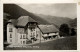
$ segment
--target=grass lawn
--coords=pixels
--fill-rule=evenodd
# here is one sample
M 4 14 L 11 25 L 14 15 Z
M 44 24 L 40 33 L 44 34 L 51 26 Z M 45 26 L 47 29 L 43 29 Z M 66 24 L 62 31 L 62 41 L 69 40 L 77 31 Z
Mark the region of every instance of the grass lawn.
M 71 37 L 68 37 L 64 38 L 51 41 L 41 43 L 40 45 L 40 43 L 32 45 L 30 46 L 32 47 L 24 48 L 6 48 L 4 49 L 11 50 L 77 50 L 77 37 L 75 36 Z M 37 47 L 36 48 L 36 46 L 37 46 Z M 33 49 L 33 47 L 34 47 L 34 48 Z

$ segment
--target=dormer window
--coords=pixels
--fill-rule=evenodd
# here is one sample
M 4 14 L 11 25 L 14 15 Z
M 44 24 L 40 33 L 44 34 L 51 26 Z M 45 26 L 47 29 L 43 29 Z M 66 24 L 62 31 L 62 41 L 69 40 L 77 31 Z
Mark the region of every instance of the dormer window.
M 12 32 L 12 28 L 9 28 L 9 32 Z

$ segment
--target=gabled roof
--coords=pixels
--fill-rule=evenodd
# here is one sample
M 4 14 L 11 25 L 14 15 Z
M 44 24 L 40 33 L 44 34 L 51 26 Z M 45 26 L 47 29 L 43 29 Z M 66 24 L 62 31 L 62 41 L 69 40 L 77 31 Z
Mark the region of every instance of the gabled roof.
M 17 24 L 17 20 L 15 19 L 11 19 L 7 22 L 9 23 L 9 22 L 13 24 L 15 27 Z
M 20 26 L 27 26 L 25 25 L 29 22 L 37 22 L 35 20 L 28 16 L 22 16 L 18 18 L 18 22 L 17 25 Z
M 44 34 L 47 33 L 51 33 L 59 31 L 55 26 L 51 25 L 39 25 L 39 27 L 43 34 L 44 32 Z
M 12 22 L 14 25 L 19 26 L 24 26 L 22 27 L 27 26 L 25 25 L 29 22 L 37 22 L 35 20 L 28 16 L 23 16 L 19 17 L 16 21 L 15 19 L 11 19 L 7 22 Z

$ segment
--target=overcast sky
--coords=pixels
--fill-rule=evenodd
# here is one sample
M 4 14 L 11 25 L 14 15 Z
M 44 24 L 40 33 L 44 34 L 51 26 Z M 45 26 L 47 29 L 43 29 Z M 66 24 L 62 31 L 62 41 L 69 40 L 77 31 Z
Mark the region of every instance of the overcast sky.
M 19 6 L 30 12 L 38 14 L 41 14 L 55 16 L 64 17 L 75 18 L 77 15 L 77 5 L 74 3 L 65 3 L 61 4 L 60 3 L 56 4 L 18 4 Z

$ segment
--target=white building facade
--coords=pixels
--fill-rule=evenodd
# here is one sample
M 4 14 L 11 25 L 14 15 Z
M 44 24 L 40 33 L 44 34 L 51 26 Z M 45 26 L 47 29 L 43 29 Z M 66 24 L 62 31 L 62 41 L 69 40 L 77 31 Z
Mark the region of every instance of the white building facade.
M 35 40 L 35 41 L 40 39 L 40 32 L 37 26 L 37 22 L 34 21 L 29 21 L 25 24 L 25 26 L 23 26 L 24 24 L 21 26 L 21 24 L 20 25 L 18 24 L 19 26 L 15 26 L 13 22 L 14 20 L 9 20 L 7 25 L 7 42 L 11 44 L 22 44 L 23 45 L 24 44 L 24 45 L 27 44 L 27 43 L 30 40 L 34 41 Z M 20 18 L 28 20 L 29 17 L 28 16 L 21 16 Z M 21 20 L 21 19 L 20 19 Z M 33 19 L 32 19 L 33 20 Z M 25 22 L 25 21 L 24 21 Z M 19 22 L 18 23 L 19 23 Z M 20 23 L 21 23 L 21 22 Z

